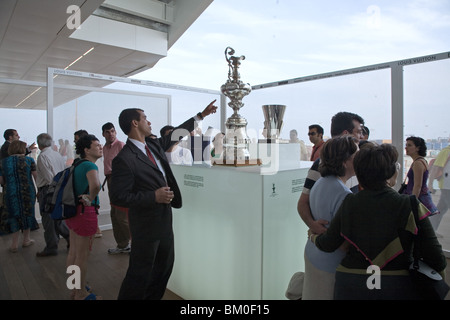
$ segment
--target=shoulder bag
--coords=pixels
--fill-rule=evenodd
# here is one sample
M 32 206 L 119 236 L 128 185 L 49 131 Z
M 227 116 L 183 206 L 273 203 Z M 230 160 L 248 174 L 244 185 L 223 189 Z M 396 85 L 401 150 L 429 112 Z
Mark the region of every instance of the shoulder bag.
M 409 268 L 411 280 L 420 296 L 423 300 L 444 300 L 450 288 L 438 272 L 426 264 L 420 257 L 420 252 L 421 246 L 419 236 L 420 231 L 418 213 L 418 203 L 415 196 L 410 196 L 411 205 L 418 230 L 418 234 L 414 236 L 413 261 Z
M 398 191 L 398 193 L 403 194 L 404 194 L 405 191 L 407 187 L 407 183 L 406 182 L 407 178 L 406 176 Z

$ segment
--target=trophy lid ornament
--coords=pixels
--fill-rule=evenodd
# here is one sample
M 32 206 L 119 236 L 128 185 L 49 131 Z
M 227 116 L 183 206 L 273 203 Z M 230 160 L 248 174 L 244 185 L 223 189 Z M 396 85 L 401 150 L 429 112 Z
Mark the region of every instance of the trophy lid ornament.
M 252 91 L 250 84 L 242 82 L 240 79 L 239 68 L 241 64 L 241 61 L 245 60 L 245 56 L 242 55 L 238 57 L 232 55 L 236 52 L 232 47 L 227 47 L 225 51 L 225 58 L 228 63 L 229 70 L 228 73 L 228 79 L 226 83 L 221 86 L 221 92 L 231 100 L 228 104 L 234 111 L 233 115 L 227 120 L 227 125 L 246 125 L 247 121 L 239 115 L 239 111 L 244 105 L 241 100 Z

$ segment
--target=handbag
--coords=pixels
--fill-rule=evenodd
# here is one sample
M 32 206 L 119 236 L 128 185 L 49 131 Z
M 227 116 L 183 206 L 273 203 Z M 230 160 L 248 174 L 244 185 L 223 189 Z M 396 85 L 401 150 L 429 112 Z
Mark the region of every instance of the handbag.
M 407 177 L 408 176 L 406 176 L 398 191 L 399 194 L 404 194 L 407 187 L 407 182 L 406 184 Z
M 410 196 L 411 205 L 418 230 L 419 229 L 418 233 L 414 237 L 413 260 L 409 269 L 411 279 L 415 288 L 423 300 L 444 300 L 450 289 L 448 285 L 438 272 L 425 263 L 424 261 L 420 259 L 420 243 L 418 235 L 420 231 L 418 215 L 418 210 L 417 201 L 415 196 Z
M 407 185 L 404 181 L 401 185 L 401 186 L 398 191 L 398 193 L 403 194 L 407 187 Z

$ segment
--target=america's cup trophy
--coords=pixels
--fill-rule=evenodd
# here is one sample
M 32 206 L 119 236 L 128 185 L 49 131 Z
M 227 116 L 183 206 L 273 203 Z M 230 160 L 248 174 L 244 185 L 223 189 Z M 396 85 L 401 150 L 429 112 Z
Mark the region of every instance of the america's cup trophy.
M 224 141 L 224 149 L 222 161 L 216 161 L 216 164 L 235 165 L 233 166 L 244 165 L 255 165 L 259 164 L 258 159 L 250 160 L 249 146 L 250 140 L 247 134 L 246 128 L 247 124 L 247 120 L 240 115 L 239 111 L 244 105 L 241 100 L 252 91 L 249 83 L 243 83 L 240 79 L 240 75 L 238 70 L 242 60 L 245 60 L 245 56 L 236 57 L 232 56 L 235 52 L 233 48 L 227 47 L 225 51 L 225 58 L 229 66 L 228 79 L 225 84 L 221 86 L 221 92 L 231 100 L 228 104 L 234 111 L 232 115 L 227 120 L 225 124 L 226 130 Z

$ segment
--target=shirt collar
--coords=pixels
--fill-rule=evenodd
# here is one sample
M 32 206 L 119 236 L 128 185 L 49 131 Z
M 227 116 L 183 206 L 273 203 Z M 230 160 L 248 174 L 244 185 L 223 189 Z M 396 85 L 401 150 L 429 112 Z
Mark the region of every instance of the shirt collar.
M 146 144 L 140 141 L 135 139 L 129 138 L 130 141 L 140 150 L 145 154 L 146 154 L 146 150 L 145 148 Z

